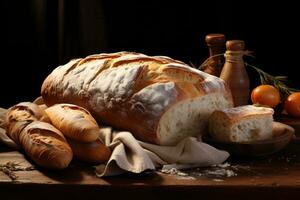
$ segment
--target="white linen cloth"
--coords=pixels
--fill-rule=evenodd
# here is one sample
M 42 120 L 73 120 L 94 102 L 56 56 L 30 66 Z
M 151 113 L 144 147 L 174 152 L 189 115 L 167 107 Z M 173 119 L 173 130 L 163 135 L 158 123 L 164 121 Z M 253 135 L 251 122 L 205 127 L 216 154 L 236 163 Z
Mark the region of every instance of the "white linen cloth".
M 208 166 L 224 162 L 229 156 L 227 152 L 218 150 L 211 146 L 198 140 L 194 137 L 189 137 L 184 139 L 175 146 L 164 146 L 156 145 L 140 141 L 134 138 L 130 132 L 124 131 L 113 131 L 111 127 L 101 129 L 100 137 L 104 142 L 113 151 L 108 163 L 96 166 L 96 173 L 98 177 L 115 175 L 123 173 L 127 171 L 135 173 L 139 173 L 149 169 L 153 170 L 167 165 L 172 165 L 173 167 L 182 169 L 186 168 Z

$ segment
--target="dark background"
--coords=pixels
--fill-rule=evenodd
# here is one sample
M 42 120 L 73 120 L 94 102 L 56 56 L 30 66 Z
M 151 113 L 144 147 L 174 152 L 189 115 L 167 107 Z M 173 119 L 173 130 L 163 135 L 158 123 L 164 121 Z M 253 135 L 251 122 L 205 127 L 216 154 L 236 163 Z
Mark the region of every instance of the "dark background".
M 300 11 L 295 1 L 269 1 L 263 4 L 259 1 L 195 1 L 173 1 L 172 3 L 163 1 L 117 1 L 109 0 L 105 1 L 89 0 L 2 0 L 0 4 L 1 46 L 0 107 L 7 107 L 22 101 L 31 101 L 39 95 L 42 82 L 47 75 L 56 67 L 67 62 L 71 59 L 101 52 L 132 51 L 144 53 L 150 55 L 166 55 L 186 62 L 198 65 L 208 57 L 208 51 L 204 41 L 205 35 L 209 33 L 224 33 L 228 39 L 240 39 L 245 40 L 247 48 L 256 52 L 256 59 L 248 60 L 253 64 L 274 75 L 289 75 L 290 86 L 300 88 L 298 72 L 300 55 L 298 49 L 300 37 L 299 30 Z M 257 76 L 250 70 L 253 85 L 255 85 Z

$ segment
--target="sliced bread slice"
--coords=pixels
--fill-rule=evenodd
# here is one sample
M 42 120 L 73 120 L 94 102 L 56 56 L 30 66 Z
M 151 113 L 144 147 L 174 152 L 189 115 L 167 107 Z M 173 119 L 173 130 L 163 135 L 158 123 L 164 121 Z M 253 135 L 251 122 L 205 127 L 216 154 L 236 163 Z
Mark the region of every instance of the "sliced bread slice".
M 219 141 L 230 142 L 245 142 L 268 139 L 272 137 L 272 132 L 273 114 L 274 112 L 272 108 L 259 107 L 251 105 L 245 105 L 247 106 L 242 106 L 220 110 L 213 112 L 209 119 L 209 132 L 212 137 L 213 138 Z

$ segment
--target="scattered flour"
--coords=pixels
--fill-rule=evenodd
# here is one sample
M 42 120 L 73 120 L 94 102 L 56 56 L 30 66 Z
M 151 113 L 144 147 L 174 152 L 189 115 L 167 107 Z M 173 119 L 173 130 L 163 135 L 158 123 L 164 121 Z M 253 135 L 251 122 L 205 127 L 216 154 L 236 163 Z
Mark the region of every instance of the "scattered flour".
M 191 170 L 185 170 L 185 172 L 173 167 L 174 168 L 164 169 L 160 170 L 161 173 L 177 176 L 181 179 L 183 179 L 181 178 L 195 180 L 198 178 L 204 177 L 208 178 L 212 178 L 213 181 L 220 182 L 225 180 L 221 179 L 222 178 L 226 178 L 233 177 L 239 175 L 235 172 L 239 170 L 239 166 L 235 166 L 230 164 L 231 163 L 223 163 L 225 164 L 214 165 L 208 168 L 198 168 Z M 244 168 L 243 165 L 242 168 Z
M 170 168 L 172 169 L 162 169 L 161 172 L 167 174 L 175 175 L 182 176 L 188 176 L 188 174 L 180 171 L 181 170 L 174 168 Z
M 209 176 L 224 177 L 230 177 L 237 176 L 237 175 L 233 170 L 229 169 L 218 169 L 214 170 L 204 170 L 202 174 L 206 175 L 204 176 Z

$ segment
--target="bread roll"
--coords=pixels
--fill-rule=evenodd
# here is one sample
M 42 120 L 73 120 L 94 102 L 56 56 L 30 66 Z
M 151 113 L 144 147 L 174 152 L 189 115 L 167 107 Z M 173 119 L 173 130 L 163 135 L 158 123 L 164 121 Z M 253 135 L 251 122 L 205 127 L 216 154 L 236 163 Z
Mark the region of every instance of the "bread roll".
M 40 109 L 38 105 L 28 102 L 22 102 L 10 108 L 9 109 L 6 115 L 5 123 L 8 136 L 15 142 L 20 145 L 19 139 L 19 135 L 24 128 L 33 121 L 43 121 L 48 123 L 51 121 L 50 120 L 44 110 Z
M 101 54 L 89 56 L 83 59 L 72 60 L 68 63 L 55 69 L 45 80 L 42 86 L 41 93 L 44 100 L 48 106 L 59 103 L 72 103 L 83 107 L 90 111 L 94 117 L 98 120 L 121 130 L 127 130 L 131 132 L 139 139 L 145 141 L 163 145 L 173 145 L 184 138 L 189 136 L 193 136 L 204 133 L 207 123 L 209 115 L 215 110 L 232 107 L 232 100 L 231 95 L 223 80 L 192 68 L 182 62 L 167 57 L 157 56 L 150 57 L 142 54 L 126 52 L 120 52 L 109 54 Z
M 100 129 L 95 120 L 86 109 L 80 107 L 75 105 L 67 104 L 57 104 L 50 107 L 45 110 L 49 117 L 53 125 L 58 129 L 66 136 L 74 140 L 81 142 L 89 142 L 96 141 L 99 136 Z
M 50 124 L 48 123 L 38 121 L 34 121 L 27 125 L 22 131 L 20 135 L 20 142 L 23 148 L 29 157 L 38 164 L 46 168 L 53 169 L 63 169 L 67 167 L 71 161 L 73 156 L 72 150 L 66 141 L 62 133 Z
M 211 136 L 215 139 L 219 141 L 230 142 L 245 142 L 268 139 L 272 137 L 273 115 L 274 112 L 272 108 L 258 107 L 251 105 L 246 105 L 233 108 L 225 109 L 218 111 L 213 112 L 209 119 L 209 132 Z
M 73 151 L 74 155 L 78 158 L 83 161 L 100 164 L 101 163 L 105 163 L 109 160 L 111 153 L 110 149 L 104 145 L 100 139 L 98 139 L 95 141 L 89 143 L 85 143 L 79 142 L 69 139 L 67 139 Z
M 55 169 L 61 169 L 66 168 L 72 159 L 73 156 L 72 151 L 62 133 L 50 124 L 49 125 L 50 120 L 44 110 L 40 109 L 38 105 L 29 102 L 25 102 L 12 107 L 8 111 L 6 115 L 6 131 L 8 136 L 15 142 L 21 146 L 32 160 L 36 162 L 37 164 L 46 168 Z

